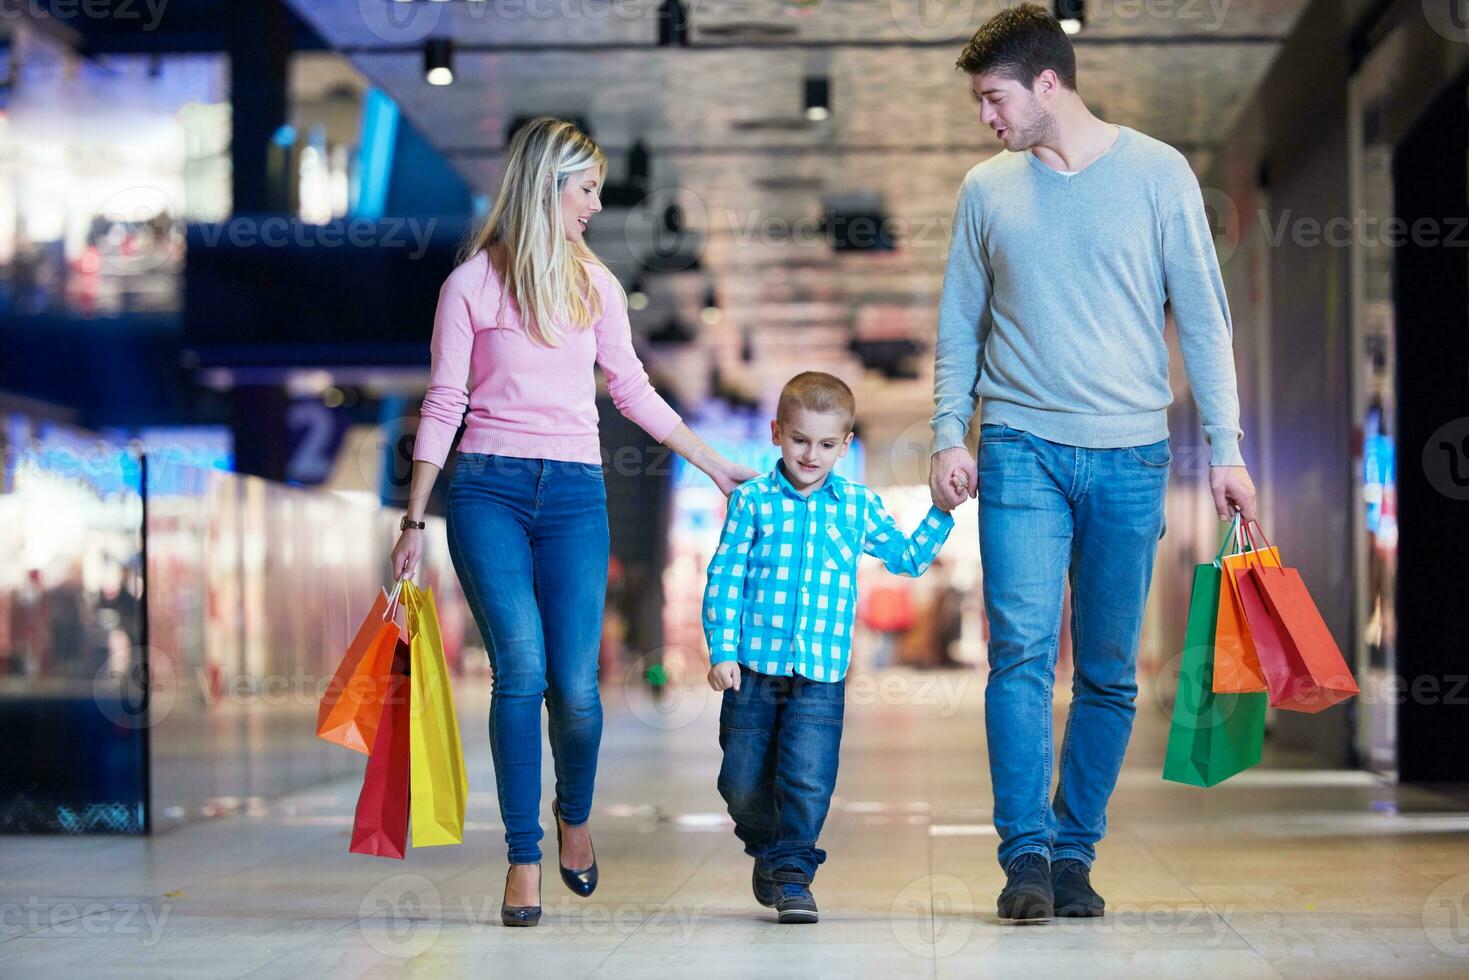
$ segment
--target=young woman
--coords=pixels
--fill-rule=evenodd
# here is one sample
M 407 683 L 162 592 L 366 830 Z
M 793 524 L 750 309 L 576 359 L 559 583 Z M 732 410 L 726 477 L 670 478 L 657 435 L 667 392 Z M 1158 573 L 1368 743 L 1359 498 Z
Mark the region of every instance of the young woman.
M 431 374 L 415 444 L 409 508 L 390 560 L 395 578 L 413 574 L 422 554 L 422 514 L 467 407 L 468 421 L 446 500 L 450 555 L 490 656 L 493 673 L 489 733 L 510 865 L 501 915 L 504 925 L 534 925 L 540 920 L 540 703 L 546 702 L 556 778 L 555 817 L 562 879 L 582 897 L 597 887 L 597 869 L 588 826 L 603 717 L 596 678 L 610 539 L 595 404 L 594 362 L 601 365 L 617 409 L 709 476 L 725 494 L 757 473 L 726 460 L 700 440 L 653 389 L 632 347 L 624 295 L 616 279 L 583 241 L 587 224 L 600 208 L 605 155 L 590 138 L 565 121 L 542 117 L 521 128 L 512 141 L 496 205 L 440 292 L 431 345 Z

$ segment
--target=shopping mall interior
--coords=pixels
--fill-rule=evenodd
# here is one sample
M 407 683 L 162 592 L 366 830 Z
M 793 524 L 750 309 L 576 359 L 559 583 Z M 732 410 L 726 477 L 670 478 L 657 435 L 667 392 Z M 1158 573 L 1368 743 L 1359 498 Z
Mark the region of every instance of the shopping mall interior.
M 440 288 L 495 205 L 512 139 L 537 116 L 566 118 L 602 146 L 608 166 L 585 241 L 622 285 L 634 349 L 658 392 L 715 452 L 764 474 L 777 463 L 769 427 L 784 381 L 805 370 L 835 374 L 856 394 L 855 440 L 835 472 L 874 489 L 905 531 L 929 513 L 936 335 L 957 192 L 971 167 L 1003 152 L 956 61 L 970 36 L 1013 0 L 31 0 L 0 4 L 0 724 L 0 975 L 203 976 L 869 976 L 1469 976 L 1469 309 L 1469 6 L 1457 0 L 1063 0 L 1046 4 L 1074 45 L 1079 95 L 1094 116 L 1172 145 L 1198 177 L 1230 314 L 1244 453 L 1269 541 L 1304 584 L 1358 691 L 1325 709 L 1295 710 L 1258 686 L 1257 759 L 1222 778 L 1177 779 L 1175 747 L 1193 734 L 1199 642 L 1191 631 L 1197 578 L 1226 533 L 1209 493 L 1210 452 L 1171 321 L 1168 497 L 1137 658 L 1136 720 L 1090 879 L 1108 902 L 1104 916 L 1019 925 L 996 916 L 1001 869 L 985 726 L 990 634 L 976 505 L 961 505 L 940 558 L 919 578 L 861 560 L 838 779 L 821 839 L 820 924 L 792 929 L 750 895 L 750 865 L 718 788 L 722 696 L 710 689 L 702 594 L 727 511 L 721 490 L 618 410 L 601 375 L 596 403 L 611 544 L 597 673 L 605 720 L 590 822 L 602 879 L 585 898 L 557 881 L 550 747 L 542 775 L 543 915 L 536 930 L 501 926 L 507 836 L 486 720 L 493 681 L 487 644 L 447 546 L 451 458 L 428 499 L 416 585 L 433 599 L 437 658 L 462 753 L 458 844 L 383 856 L 356 846 L 378 750 L 349 751 L 319 734 L 334 683 L 385 589 L 409 494 Z M 1072 630 L 1057 638 L 1054 728 L 1058 753 L 1072 695 Z

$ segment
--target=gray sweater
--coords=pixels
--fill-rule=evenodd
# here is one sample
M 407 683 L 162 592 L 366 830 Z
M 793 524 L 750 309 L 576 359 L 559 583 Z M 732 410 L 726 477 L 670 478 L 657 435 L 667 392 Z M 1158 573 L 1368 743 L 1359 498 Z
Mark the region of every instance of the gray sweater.
M 971 168 L 958 195 L 939 317 L 935 378 L 934 451 L 961 445 L 979 397 L 983 422 L 1005 424 L 1054 442 L 1089 448 L 1114 448 L 1149 444 L 1168 437 L 1166 408 L 1171 402 L 1164 306 L 1171 303 L 1189 382 L 1210 446 L 1211 465 L 1243 465 L 1229 311 L 1199 184 L 1185 158 L 1168 144 L 1123 126 L 1109 152 L 1071 177 L 1052 169 L 1029 152 L 1003 152 Z

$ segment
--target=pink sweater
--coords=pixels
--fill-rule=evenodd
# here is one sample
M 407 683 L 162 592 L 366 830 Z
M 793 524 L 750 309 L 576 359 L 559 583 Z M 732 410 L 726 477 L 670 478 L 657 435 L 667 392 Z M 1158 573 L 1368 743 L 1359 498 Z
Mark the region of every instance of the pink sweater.
M 559 347 L 547 348 L 534 343 L 483 250 L 454 270 L 441 288 L 432 335 L 430 380 L 422 405 L 413 458 L 443 467 L 467 406 L 468 424 L 458 450 L 464 452 L 594 463 L 601 463 L 593 363 L 602 365 L 611 398 L 618 410 L 661 443 L 681 421 L 679 415 L 657 394 L 631 344 L 630 327 L 624 303 L 611 273 L 592 266 L 592 280 L 603 299 L 604 315 L 590 329 L 564 332 Z

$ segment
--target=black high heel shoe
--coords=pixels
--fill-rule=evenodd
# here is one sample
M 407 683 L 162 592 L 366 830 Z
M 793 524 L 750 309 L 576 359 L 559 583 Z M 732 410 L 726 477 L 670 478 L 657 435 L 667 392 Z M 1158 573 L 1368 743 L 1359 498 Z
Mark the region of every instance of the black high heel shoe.
M 572 870 L 563 866 L 560 861 L 560 852 L 563 840 L 562 822 L 559 807 L 559 800 L 553 800 L 552 811 L 557 827 L 558 851 L 558 867 L 562 880 L 571 891 L 581 897 L 589 897 L 596 889 L 598 882 L 598 867 L 593 849 L 593 862 L 588 868 L 581 870 Z
M 501 917 L 503 926 L 512 927 L 525 927 L 538 925 L 542 915 L 542 908 L 540 904 L 529 906 L 508 906 L 502 897 Z M 508 894 L 508 880 L 509 874 L 507 870 L 506 890 Z M 539 903 L 540 884 L 538 875 L 538 901 Z

